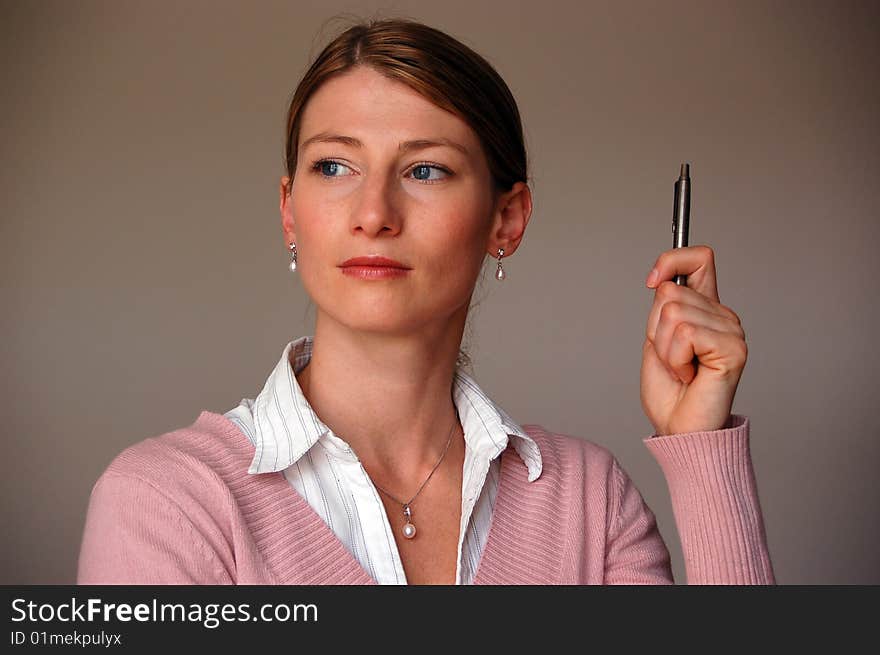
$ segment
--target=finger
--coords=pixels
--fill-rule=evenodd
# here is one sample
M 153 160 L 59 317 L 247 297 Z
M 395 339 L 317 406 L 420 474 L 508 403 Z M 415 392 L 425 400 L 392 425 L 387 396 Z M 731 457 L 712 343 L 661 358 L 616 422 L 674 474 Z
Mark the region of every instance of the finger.
M 643 345 L 643 353 L 642 376 L 650 380 L 665 379 L 666 376 L 676 383 L 680 382 L 678 375 L 673 371 L 669 367 L 665 361 L 661 360 L 652 343 L 646 339 Z M 661 383 L 665 387 L 667 382 Z
M 719 301 L 717 287 L 714 252 L 709 246 L 702 245 L 671 249 L 661 253 L 657 259 L 646 283 L 648 287 L 655 288 L 665 280 L 673 280 L 676 275 L 687 275 L 687 287 L 695 290 L 715 301 Z M 653 272 L 656 271 L 656 277 L 652 279 Z
M 656 337 L 656 332 L 664 307 L 670 303 L 693 306 L 731 323 L 733 331 L 742 330 L 740 318 L 733 310 L 726 306 L 710 299 L 695 290 L 688 287 L 678 285 L 671 281 L 664 281 L 655 291 L 655 298 L 647 320 L 646 331 L 647 337 L 653 341 Z M 676 309 L 672 311 L 680 311 Z
M 723 375 L 735 375 L 738 380 L 747 360 L 747 347 L 745 341 L 738 336 L 728 332 L 718 331 L 703 325 L 696 325 L 684 322 L 677 325 L 665 351 L 657 355 L 666 362 L 668 368 L 674 372 L 686 384 L 692 382 L 698 372 L 692 363 L 695 356 L 701 366 Z
M 670 360 L 670 356 L 675 340 L 681 337 L 679 330 L 683 324 L 694 328 L 706 328 L 718 333 L 729 334 L 744 341 L 744 333 L 740 326 L 724 318 L 691 305 L 672 302 L 665 305 L 661 315 L 653 342 L 656 351 L 661 360 L 665 361 L 671 370 L 676 371 Z

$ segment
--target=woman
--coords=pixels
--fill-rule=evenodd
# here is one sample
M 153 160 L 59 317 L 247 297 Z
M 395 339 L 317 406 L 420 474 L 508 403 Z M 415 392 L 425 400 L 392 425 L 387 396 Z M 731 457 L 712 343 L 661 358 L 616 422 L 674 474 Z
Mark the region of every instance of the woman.
M 669 557 L 653 515 L 611 453 L 596 444 L 513 421 L 463 370 L 460 348 L 473 290 L 487 254 L 497 258 L 496 279 L 504 280 L 503 259 L 518 250 L 532 211 L 521 123 L 515 101 L 502 79 L 484 59 L 444 33 L 408 20 L 383 20 L 352 26 L 323 50 L 297 87 L 289 108 L 286 166 L 280 185 L 281 226 L 294 270 L 317 307 L 314 335 L 290 341 L 261 393 L 223 415 L 203 411 L 193 425 L 137 444 L 117 456 L 93 488 L 79 563 L 80 583 L 399 584 L 532 584 L 671 583 Z M 718 301 L 711 248 L 693 247 L 663 252 L 647 285 L 656 290 L 643 353 L 642 404 L 657 433 L 646 442 L 667 476 L 691 583 L 773 583 L 773 578 L 748 448 L 748 420 L 729 413 L 747 353 L 738 315 Z M 686 288 L 671 282 L 675 274 L 688 275 Z

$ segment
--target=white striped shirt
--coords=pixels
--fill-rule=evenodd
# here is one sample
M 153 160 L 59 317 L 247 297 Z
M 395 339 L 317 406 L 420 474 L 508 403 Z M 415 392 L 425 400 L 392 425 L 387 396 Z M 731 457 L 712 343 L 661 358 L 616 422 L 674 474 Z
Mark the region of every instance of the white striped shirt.
M 256 448 L 248 473 L 253 474 L 282 471 L 289 483 L 310 505 L 369 574 L 380 584 L 407 584 L 405 573 L 385 509 L 377 490 L 350 446 L 322 423 L 306 399 L 295 377 L 312 358 L 313 336 L 304 336 L 286 344 L 280 359 L 256 399 L 245 399 L 224 415 L 237 424 Z M 472 584 L 487 537 L 499 481 L 500 455 L 506 448 L 511 437 L 514 448 L 527 466 L 529 482 L 537 479 L 541 472 L 541 457 L 537 444 L 506 412 L 485 395 L 473 379 L 459 369 L 453 379 L 453 397 L 464 432 L 465 444 L 461 521 L 456 570 L 456 584 Z

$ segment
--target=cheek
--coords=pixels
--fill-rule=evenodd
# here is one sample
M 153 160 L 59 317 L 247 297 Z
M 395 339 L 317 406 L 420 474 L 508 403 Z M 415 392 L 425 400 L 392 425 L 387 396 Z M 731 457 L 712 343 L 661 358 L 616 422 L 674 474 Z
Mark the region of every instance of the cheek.
M 306 259 L 327 247 L 332 235 L 334 217 L 339 214 L 339 209 L 325 199 L 324 195 L 312 192 L 308 183 L 298 183 L 294 188 L 294 193 L 291 205 L 292 218 L 296 234 L 298 251 L 302 246 L 302 257 Z
M 425 252 L 431 263 L 436 269 L 435 274 L 446 278 L 458 280 L 460 284 L 473 285 L 484 261 L 488 226 L 484 218 L 473 213 L 467 216 L 462 213 L 448 215 L 447 219 L 434 232 L 434 237 L 425 242 Z

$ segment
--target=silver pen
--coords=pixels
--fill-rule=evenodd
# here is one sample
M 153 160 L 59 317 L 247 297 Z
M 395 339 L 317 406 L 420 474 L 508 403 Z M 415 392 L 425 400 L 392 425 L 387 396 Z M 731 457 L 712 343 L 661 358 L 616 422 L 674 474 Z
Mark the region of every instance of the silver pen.
M 674 203 L 672 227 L 673 237 L 673 248 L 679 248 L 688 246 L 689 217 L 690 211 L 691 183 L 689 176 L 689 163 L 681 164 L 680 176 L 674 186 Z M 675 275 L 674 280 L 677 285 L 686 285 L 687 276 L 683 275 Z

